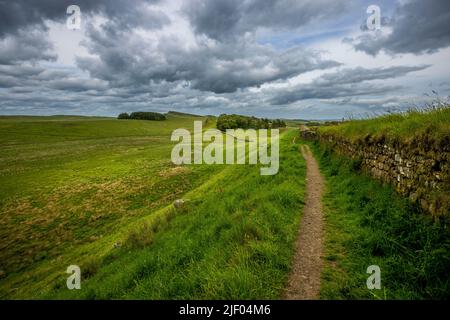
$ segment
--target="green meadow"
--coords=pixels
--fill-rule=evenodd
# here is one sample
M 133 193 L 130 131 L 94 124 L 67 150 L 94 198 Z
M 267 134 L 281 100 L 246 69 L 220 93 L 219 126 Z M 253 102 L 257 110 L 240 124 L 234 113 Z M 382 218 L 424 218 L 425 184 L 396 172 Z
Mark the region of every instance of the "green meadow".
M 194 121 L 202 121 L 203 130 L 215 127 L 215 118 L 169 112 L 166 121 L 123 120 L 101 117 L 60 116 L 44 117 L 0 116 L 0 299 L 280 299 L 292 267 L 294 248 L 305 199 L 306 165 L 299 151 L 302 142 L 294 121 L 280 133 L 280 167 L 277 175 L 260 176 L 260 165 L 173 165 L 170 154 L 176 142 L 169 141 L 172 131 L 181 127 L 193 131 Z M 448 298 L 450 289 L 448 273 L 450 240 L 447 226 L 436 224 L 389 187 L 375 182 L 360 172 L 351 160 L 336 156 L 321 146 L 310 143 L 327 183 L 323 200 L 325 223 L 323 266 L 320 299 L 423 299 Z M 410 126 L 418 128 L 417 115 L 413 114 L 410 121 L 388 128 L 390 122 L 375 120 L 349 122 L 339 126 L 321 127 L 321 130 L 340 130 L 342 135 L 355 135 L 362 127 L 369 133 L 399 135 Z M 368 290 L 366 284 L 368 265 L 380 265 L 382 272 L 382 290 Z M 79 265 L 82 273 L 81 290 L 68 290 L 66 268 L 71 265 Z M 449 122 L 442 122 L 432 114 L 431 124 L 442 133 Z M 173 206 L 176 199 L 184 199 L 182 206 Z
M 290 259 L 302 205 L 305 168 L 296 144 L 292 144 L 293 131 L 283 133 L 281 146 L 282 167 L 276 176 L 260 176 L 258 165 L 198 165 L 176 166 L 169 159 L 174 142 L 169 141 L 172 131 L 177 128 L 192 130 L 194 120 L 202 120 L 204 129 L 215 125 L 211 119 L 171 113 L 167 121 L 116 120 L 111 118 L 71 117 L 4 117 L 0 118 L 1 147 L 1 240 L 0 257 L 2 274 L 0 293 L 2 298 L 116 298 L 123 297 L 146 298 L 204 298 L 221 297 L 274 298 L 278 296 L 290 268 Z M 78 292 L 70 291 L 65 287 L 66 269 L 71 264 L 79 265 L 83 271 L 83 289 Z M 182 209 L 176 210 L 172 204 L 175 199 L 188 199 Z
M 170 160 L 171 147 L 170 134 L 175 128 L 185 127 L 189 129 L 193 124 L 192 117 L 172 116 L 170 120 L 163 123 L 146 121 L 120 121 L 110 118 L 64 117 L 0 117 L 1 154 L 0 159 L 0 202 L 2 223 L 0 227 L 0 268 L 4 274 L 1 280 L 1 294 L 7 296 L 26 287 L 28 282 L 41 288 L 40 280 L 55 277 L 69 258 L 80 263 L 91 256 L 83 251 L 89 246 L 102 251 L 104 238 L 111 237 L 120 230 L 170 203 L 188 191 L 202 184 L 219 168 L 212 166 L 175 167 Z

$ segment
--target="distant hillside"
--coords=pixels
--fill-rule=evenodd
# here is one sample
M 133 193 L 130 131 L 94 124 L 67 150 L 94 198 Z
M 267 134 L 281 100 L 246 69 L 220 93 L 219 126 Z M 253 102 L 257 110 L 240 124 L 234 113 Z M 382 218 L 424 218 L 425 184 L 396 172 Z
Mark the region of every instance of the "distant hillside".
M 287 126 L 294 127 L 299 126 L 303 124 L 305 124 L 309 122 L 308 120 L 300 119 L 282 119 L 286 124 Z
M 112 117 L 102 116 L 93 116 L 71 115 L 52 115 L 48 116 L 22 115 L 0 115 L 0 121 L 14 121 L 25 122 L 32 121 L 30 122 L 41 121 L 90 121 L 105 120 L 109 120 L 113 119 Z

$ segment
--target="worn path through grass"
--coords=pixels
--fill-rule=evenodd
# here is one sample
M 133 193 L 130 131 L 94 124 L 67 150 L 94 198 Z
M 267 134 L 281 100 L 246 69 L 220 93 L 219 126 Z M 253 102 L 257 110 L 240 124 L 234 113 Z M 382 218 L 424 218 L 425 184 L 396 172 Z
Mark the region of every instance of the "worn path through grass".
M 324 180 L 319 170 L 318 164 L 307 145 L 301 145 L 301 152 L 306 162 L 307 170 L 306 174 L 307 188 L 306 202 L 303 211 L 302 219 L 300 225 L 298 238 L 296 244 L 292 270 L 289 278 L 288 285 L 284 293 L 284 298 L 297 300 L 304 299 L 317 299 L 319 295 L 322 264 L 323 238 L 323 221 L 322 198 Z

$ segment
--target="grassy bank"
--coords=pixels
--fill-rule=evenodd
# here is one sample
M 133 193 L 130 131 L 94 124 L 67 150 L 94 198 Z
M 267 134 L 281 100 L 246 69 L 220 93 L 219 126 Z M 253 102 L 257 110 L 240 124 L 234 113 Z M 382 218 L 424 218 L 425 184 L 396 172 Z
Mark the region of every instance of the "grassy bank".
M 324 126 L 319 128 L 320 132 L 324 133 L 328 133 L 348 139 L 349 141 L 371 137 L 376 139 L 399 140 L 408 142 L 414 139 L 422 139 L 426 136 L 430 141 L 439 143 L 444 142 L 449 143 L 450 139 L 450 105 L 444 108 L 420 110 L 413 110 L 403 113 L 389 114 L 370 119 L 348 121 L 338 125 L 330 126 Z
M 327 181 L 327 191 L 324 197 L 326 223 L 325 266 L 322 278 L 321 299 L 435 299 L 450 298 L 450 235 L 445 221 L 441 224 L 436 224 L 428 217 L 421 213 L 406 200 L 397 195 L 390 187 L 381 185 L 359 172 L 358 163 L 332 154 L 328 149 L 316 145 L 312 145 Z M 367 290 L 366 281 L 369 276 L 366 272 L 369 265 L 378 265 L 381 270 L 381 290 Z

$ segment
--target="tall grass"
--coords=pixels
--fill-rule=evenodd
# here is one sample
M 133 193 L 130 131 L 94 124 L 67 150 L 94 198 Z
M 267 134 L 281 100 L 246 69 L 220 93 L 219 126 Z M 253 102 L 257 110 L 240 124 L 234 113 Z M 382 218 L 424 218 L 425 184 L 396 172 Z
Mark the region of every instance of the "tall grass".
M 398 139 L 406 141 L 421 136 L 426 135 L 437 141 L 449 140 L 450 136 L 450 105 L 438 104 L 440 105 L 431 105 L 425 108 L 410 108 L 404 112 L 392 113 L 369 119 L 357 120 L 348 121 L 334 126 L 325 126 L 318 129 L 323 133 L 330 133 L 353 140 L 358 139 L 365 135 L 370 135 L 374 137 L 382 137 L 388 139 Z

